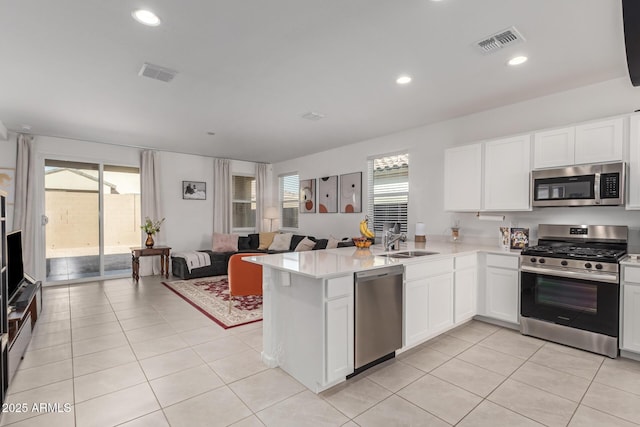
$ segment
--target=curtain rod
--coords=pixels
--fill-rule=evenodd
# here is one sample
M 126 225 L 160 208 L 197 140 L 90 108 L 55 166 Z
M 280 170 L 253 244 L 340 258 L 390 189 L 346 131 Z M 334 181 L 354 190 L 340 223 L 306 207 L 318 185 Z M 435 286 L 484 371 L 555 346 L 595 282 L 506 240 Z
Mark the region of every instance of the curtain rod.
M 89 142 L 120 147 L 133 148 L 144 150 L 153 150 L 163 152 L 178 154 L 192 155 L 213 158 L 221 158 L 213 156 L 191 153 L 165 149 L 155 148 L 144 146 L 120 144 L 112 142 L 108 142 L 89 140 L 66 136 L 47 134 L 40 134 L 16 130 L 7 128 L 10 133 L 21 134 L 32 136 L 38 136 L 65 139 L 82 142 Z M 271 163 L 251 161 L 240 159 L 223 157 L 230 160 L 254 163 L 271 164 Z

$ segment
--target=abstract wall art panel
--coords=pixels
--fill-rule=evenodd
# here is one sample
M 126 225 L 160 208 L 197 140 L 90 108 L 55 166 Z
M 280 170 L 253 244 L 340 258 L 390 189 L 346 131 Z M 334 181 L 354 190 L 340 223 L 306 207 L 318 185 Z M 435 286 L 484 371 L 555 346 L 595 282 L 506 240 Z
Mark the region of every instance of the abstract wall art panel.
M 338 175 L 333 176 L 318 178 L 318 211 L 321 213 L 338 213 Z
M 306 180 L 300 180 L 300 206 L 299 213 L 316 213 L 316 179 L 308 179 Z
M 344 174 L 340 176 L 340 192 L 339 196 L 340 202 L 340 212 L 345 213 L 358 213 L 362 212 L 362 172 L 355 172 L 357 173 Z

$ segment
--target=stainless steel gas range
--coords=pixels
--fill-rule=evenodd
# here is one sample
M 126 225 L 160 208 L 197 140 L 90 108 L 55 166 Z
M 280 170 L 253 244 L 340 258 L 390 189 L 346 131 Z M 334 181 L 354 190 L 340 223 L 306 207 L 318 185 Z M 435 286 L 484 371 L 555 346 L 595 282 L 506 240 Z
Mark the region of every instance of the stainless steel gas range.
M 521 255 L 521 333 L 583 349 L 615 358 L 618 354 L 620 281 L 619 262 L 627 253 L 628 230 L 627 226 L 547 225 L 539 225 L 538 230 L 538 245 L 524 249 Z

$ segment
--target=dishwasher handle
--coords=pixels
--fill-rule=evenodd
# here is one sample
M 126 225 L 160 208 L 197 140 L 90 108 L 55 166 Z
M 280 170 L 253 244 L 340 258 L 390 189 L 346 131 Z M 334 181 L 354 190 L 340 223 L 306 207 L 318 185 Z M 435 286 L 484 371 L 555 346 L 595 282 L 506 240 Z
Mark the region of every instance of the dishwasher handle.
M 375 269 L 357 272 L 355 274 L 356 281 L 365 281 L 375 279 L 381 277 L 392 275 L 402 275 L 404 272 L 404 266 L 394 266 L 392 267 L 386 267 Z

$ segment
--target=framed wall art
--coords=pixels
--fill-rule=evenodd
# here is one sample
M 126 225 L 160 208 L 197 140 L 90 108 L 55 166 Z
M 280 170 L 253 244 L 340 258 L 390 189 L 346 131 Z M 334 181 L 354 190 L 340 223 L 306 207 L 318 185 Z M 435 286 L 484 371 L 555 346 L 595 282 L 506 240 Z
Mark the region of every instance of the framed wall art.
M 190 181 L 182 181 L 182 191 L 183 199 L 188 200 L 206 200 L 206 182 Z
M 318 178 L 318 211 L 321 213 L 337 213 L 338 209 L 338 175 L 333 176 Z
M 345 213 L 358 213 L 362 212 L 362 172 L 355 172 L 357 173 L 344 174 L 340 176 L 340 189 L 339 194 L 340 212 Z
M 306 180 L 300 180 L 300 202 L 299 200 L 300 205 L 299 212 L 302 213 L 316 213 L 316 179 L 308 179 Z

